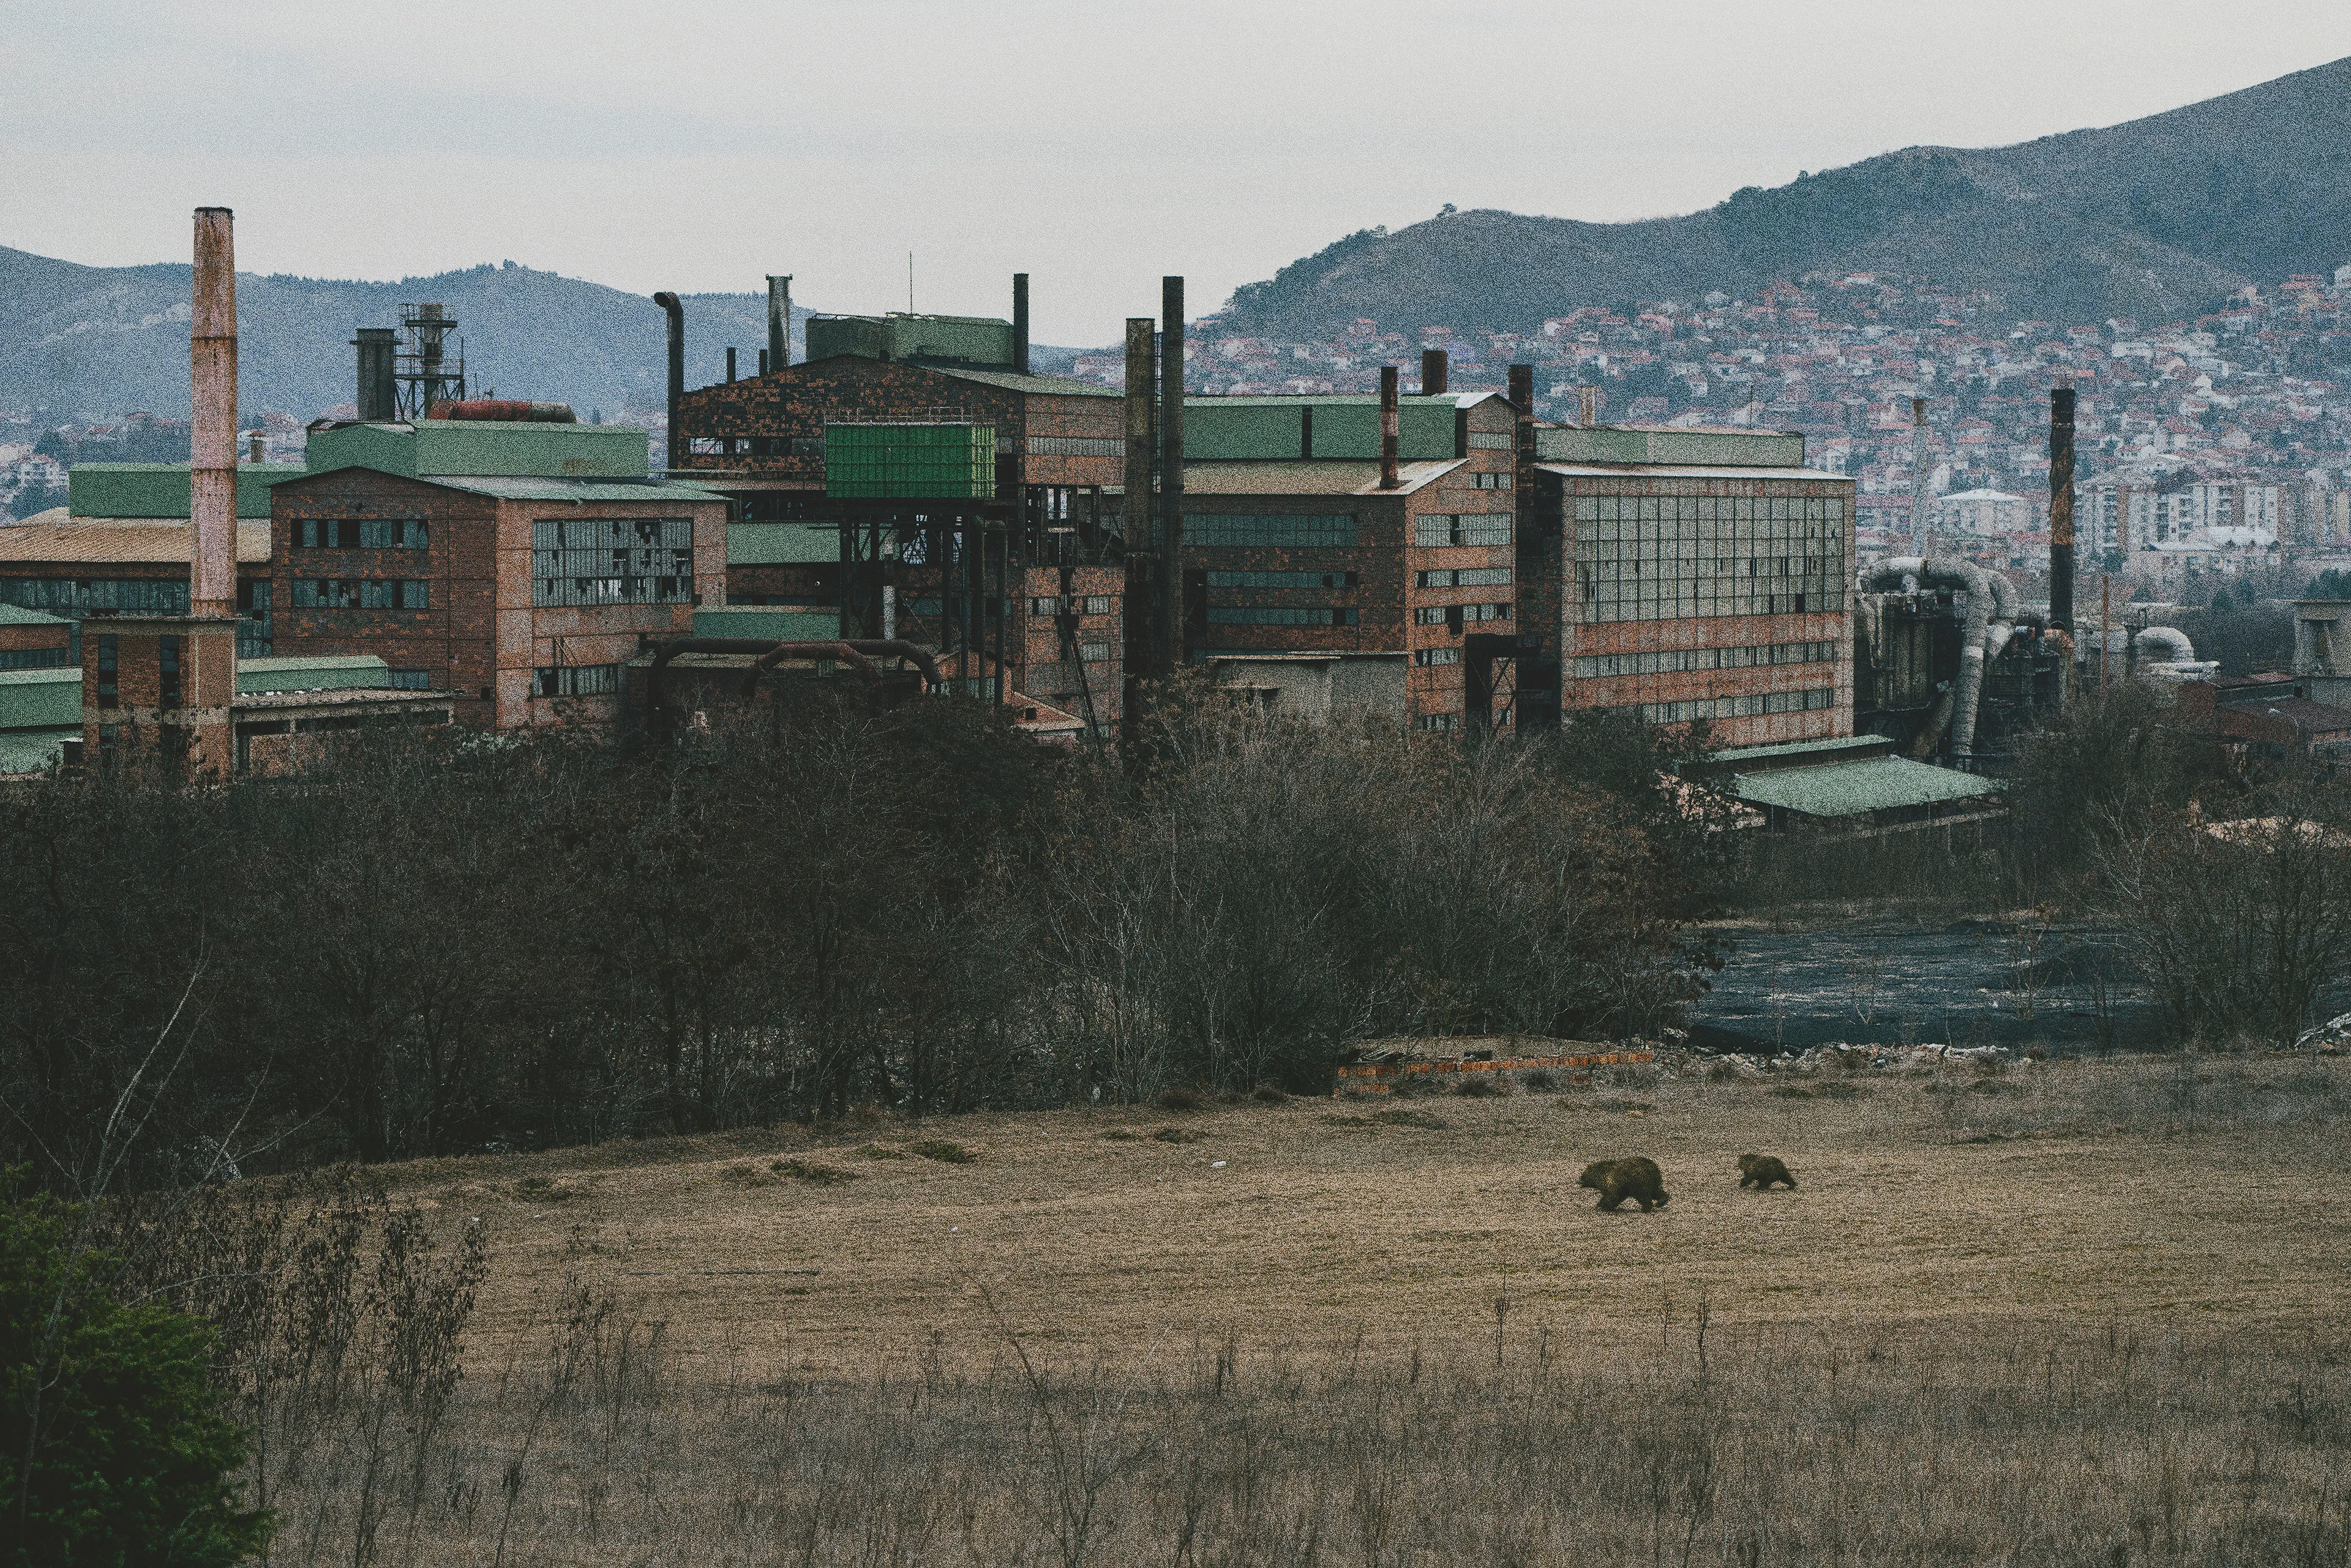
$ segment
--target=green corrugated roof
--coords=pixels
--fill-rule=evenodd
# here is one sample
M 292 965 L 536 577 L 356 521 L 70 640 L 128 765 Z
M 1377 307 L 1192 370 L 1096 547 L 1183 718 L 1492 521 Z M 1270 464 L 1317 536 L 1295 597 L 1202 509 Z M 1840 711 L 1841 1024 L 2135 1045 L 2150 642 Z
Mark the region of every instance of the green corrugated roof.
M 1025 393 L 1115 398 L 1123 394 L 1097 383 L 1066 377 L 978 370 L 933 364 L 920 367 L 944 375 L 989 384 Z
M 39 611 L 5 603 L 0 603 L 0 625 L 69 625 L 69 621 Z
M 777 523 L 745 523 L 731 525 L 727 531 L 727 565 L 752 566 L 835 563 L 840 558 L 840 531 L 835 524 Z
M 0 671 L 0 731 L 76 726 L 81 721 L 82 671 L 76 667 Z
M 240 659 L 238 663 L 238 688 L 240 695 L 335 689 L 359 689 L 390 687 L 389 668 L 383 658 L 372 655 L 294 656 Z
M 189 519 L 191 513 L 190 465 L 186 464 L 75 464 L 68 473 L 68 511 L 73 517 Z M 306 475 L 309 470 L 301 464 L 237 464 L 237 516 L 263 519 L 270 516 L 269 490 L 277 484 Z
M 1871 748 L 1889 749 L 1894 742 L 1887 737 L 1864 734 L 1720 749 L 1708 754 L 1701 761 L 1708 765 L 1757 761 L 1777 758 L 1803 757 Z
M 646 431 L 632 426 L 521 422 L 430 420 L 414 423 L 347 424 L 312 434 L 307 452 L 310 473 L 358 466 L 413 478 L 439 478 L 451 476 L 558 478 L 640 478 L 648 473 L 649 440 Z
M 8 731 L 0 731 L 0 775 L 31 773 L 47 770 L 59 760 L 62 742 L 81 738 L 82 729 L 78 726 Z
M 1736 798 L 1755 807 L 1782 809 L 1810 817 L 1836 818 L 1883 810 L 1934 804 L 1998 794 L 2005 783 L 1900 758 L 1880 757 L 1730 776 L 1727 788 Z

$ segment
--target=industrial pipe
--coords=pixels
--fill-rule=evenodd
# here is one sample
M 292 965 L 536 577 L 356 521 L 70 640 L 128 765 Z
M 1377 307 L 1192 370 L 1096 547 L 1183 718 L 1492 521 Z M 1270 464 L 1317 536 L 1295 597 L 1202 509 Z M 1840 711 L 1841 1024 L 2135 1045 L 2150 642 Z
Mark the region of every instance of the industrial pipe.
M 1442 395 L 1447 393 L 1449 364 L 1447 351 L 1442 349 L 1426 349 L 1422 351 L 1421 391 L 1424 395 Z
M 1172 675 L 1183 662 L 1183 622 L 1181 602 L 1183 514 L 1185 486 L 1185 394 L 1186 350 L 1185 279 L 1179 275 L 1163 277 L 1163 308 L 1160 343 L 1160 536 L 1162 544 L 1154 630 L 1159 645 L 1155 662 L 1162 676 Z
M 865 640 L 850 640 L 846 645 L 862 654 L 876 657 L 893 657 L 904 659 L 914 664 L 925 681 L 928 691 L 935 692 L 944 685 L 944 676 L 933 654 L 917 644 L 899 639 Z
M 759 679 L 785 658 L 831 659 L 854 668 L 868 684 L 878 685 L 881 678 L 880 668 L 848 642 L 779 642 L 756 660 L 747 678 L 744 695 L 747 702 L 756 693 Z
M 647 677 L 647 706 L 649 717 L 663 714 L 663 680 L 673 659 L 684 653 L 700 653 L 762 655 L 762 661 L 752 668 L 744 692 L 747 698 L 756 690 L 758 679 L 774 659 L 788 657 L 831 658 L 857 669 L 867 680 L 878 683 L 881 672 L 867 656 L 841 642 L 784 642 L 771 639 L 705 638 L 686 637 L 658 644 Z
M 1013 274 L 1013 370 L 1023 375 L 1030 373 L 1029 275 L 1024 272 Z
M 2074 620 L 2075 535 L 2074 507 L 2075 391 L 2069 385 L 2051 389 L 2049 502 L 2051 623 L 2071 630 Z
M 425 414 L 428 420 L 514 423 L 577 423 L 575 413 L 568 403 L 507 399 L 471 399 L 463 401 L 439 400 L 432 404 Z
M 1921 396 L 1911 399 L 1913 418 L 1911 528 L 1913 550 L 1922 559 L 1931 553 L 1928 506 L 1928 435 L 1927 400 Z
M 768 347 L 761 369 L 762 375 L 789 367 L 790 291 L 791 275 L 768 275 Z
M 1970 604 L 1961 643 L 1961 666 L 1952 695 L 1951 731 L 1955 754 L 1972 750 L 1987 659 L 1996 657 L 2011 634 L 2017 612 L 2014 591 L 2003 577 L 1959 557 L 1911 557 L 1887 559 L 1868 574 L 1862 584 L 1865 591 L 1900 591 L 1907 577 L 1922 585 L 1939 584 L 1965 591 Z
M 2162 663 L 2187 663 L 2195 661 L 2196 655 L 2191 641 L 2183 632 L 2170 626 L 2150 626 L 2137 630 L 2132 639 L 2133 651 L 2151 647 L 2168 648 L 2171 651 Z
M 674 469 L 683 467 L 689 445 L 681 430 L 681 414 L 684 383 L 684 329 L 683 306 L 676 293 L 662 290 L 653 296 L 653 301 L 665 311 L 667 319 L 667 422 L 665 466 Z

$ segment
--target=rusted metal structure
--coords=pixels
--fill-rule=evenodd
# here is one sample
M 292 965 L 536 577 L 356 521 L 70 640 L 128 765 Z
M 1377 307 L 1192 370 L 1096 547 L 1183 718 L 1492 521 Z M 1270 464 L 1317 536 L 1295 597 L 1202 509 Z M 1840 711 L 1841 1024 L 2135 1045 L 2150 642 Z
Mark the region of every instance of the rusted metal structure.
M 760 363 L 760 373 L 763 377 L 772 370 L 780 370 L 789 366 L 790 287 L 793 275 L 767 275 L 768 293 L 767 328 L 768 345 Z
M 1029 274 L 1023 272 L 1013 275 L 1013 367 L 1017 373 L 1029 374 L 1030 365 Z
M 363 423 L 389 423 L 398 418 L 398 402 L 395 377 L 396 333 L 390 328 L 360 328 L 351 344 L 357 350 L 356 409 L 358 420 Z
M 402 305 L 401 331 L 405 343 L 394 354 L 395 417 L 413 420 L 423 417 L 435 402 L 464 400 L 467 394 L 462 338 L 454 360 L 448 351 L 448 340 L 457 324 L 440 302 Z
M 1398 374 L 1396 367 L 1391 365 L 1381 368 L 1379 386 L 1381 433 L 1379 488 L 1393 491 L 1399 486 L 1400 427 Z

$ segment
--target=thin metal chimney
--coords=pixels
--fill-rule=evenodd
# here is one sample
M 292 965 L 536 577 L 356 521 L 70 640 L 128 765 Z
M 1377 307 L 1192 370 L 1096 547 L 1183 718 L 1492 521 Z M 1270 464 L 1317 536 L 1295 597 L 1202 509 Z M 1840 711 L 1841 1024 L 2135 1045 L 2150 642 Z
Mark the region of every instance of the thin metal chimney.
M 1395 489 L 1400 486 L 1399 459 L 1398 370 L 1394 364 L 1381 367 L 1380 378 L 1381 452 L 1379 488 Z
M 1030 332 L 1029 275 L 1023 272 L 1013 275 L 1013 368 L 1019 374 L 1030 373 Z
M 770 372 L 770 350 L 762 347 L 758 352 L 758 375 L 763 377 Z
M 737 380 L 737 349 L 730 344 L 725 350 L 726 362 L 725 371 L 726 383 L 732 384 Z
M 1912 460 L 1913 475 L 1911 514 L 1913 553 L 1922 559 L 1929 554 L 1930 535 L 1928 501 L 1927 399 L 1915 396 L 1912 400 L 1913 423 Z
M 233 617 L 235 611 L 235 566 L 237 351 L 232 211 L 224 207 L 201 207 L 194 212 L 191 355 L 192 391 L 191 508 L 193 544 L 191 609 L 196 617 Z
M 247 462 L 258 465 L 266 462 L 266 437 L 263 432 L 257 430 L 249 433 Z
M 761 373 L 789 367 L 790 288 L 793 275 L 768 275 L 768 346 Z
M 665 467 L 683 468 L 689 445 L 681 427 L 681 415 L 684 387 L 684 334 L 683 305 L 674 292 L 660 291 L 652 296 L 653 300 L 667 315 L 667 423 Z
M 1421 355 L 1421 392 L 1425 395 L 1444 395 L 1447 391 L 1448 367 L 1448 352 L 1442 349 L 1425 349 Z
M 398 418 L 395 374 L 396 330 L 384 328 L 360 328 L 352 342 L 357 350 L 356 409 L 358 420 L 363 423 L 389 423 Z
M 2051 389 L 2050 450 L 2050 622 L 2053 627 L 2072 631 L 2074 618 L 2074 507 L 2075 390 L 2067 384 Z
M 1183 661 L 1180 584 L 1184 490 L 1186 332 L 1183 277 L 1171 275 L 1163 277 L 1163 316 L 1160 343 L 1160 580 L 1157 585 L 1160 673 L 1171 674 Z

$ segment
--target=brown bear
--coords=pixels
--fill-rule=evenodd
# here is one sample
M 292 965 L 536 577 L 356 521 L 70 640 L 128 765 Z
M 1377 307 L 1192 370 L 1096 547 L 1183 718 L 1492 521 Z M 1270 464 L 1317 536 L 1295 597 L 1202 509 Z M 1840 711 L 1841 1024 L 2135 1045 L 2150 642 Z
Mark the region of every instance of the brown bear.
M 1656 1162 L 1646 1157 L 1635 1156 L 1623 1159 L 1597 1161 L 1586 1166 L 1579 1180 L 1579 1186 L 1597 1190 L 1601 1195 L 1598 1209 L 1613 1213 L 1627 1197 L 1637 1200 L 1644 1213 L 1668 1203 L 1670 1195 L 1663 1188 L 1661 1173 Z
M 1776 1157 L 1749 1154 L 1739 1157 L 1739 1167 L 1741 1173 L 1740 1186 L 1743 1188 L 1751 1185 L 1759 1191 L 1767 1190 L 1776 1182 L 1784 1184 L 1792 1190 L 1797 1186 L 1783 1161 Z

